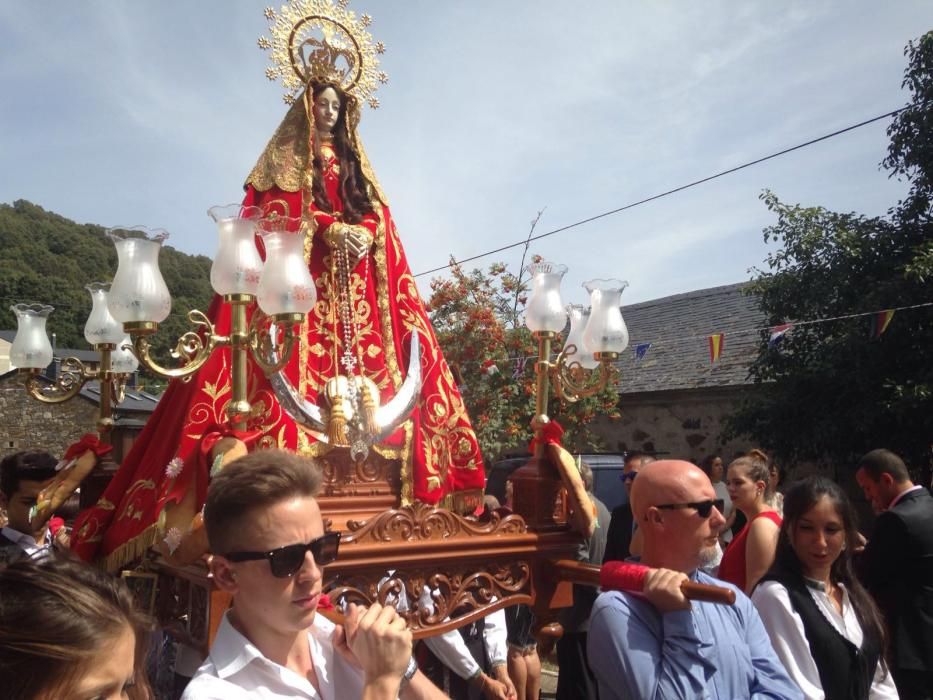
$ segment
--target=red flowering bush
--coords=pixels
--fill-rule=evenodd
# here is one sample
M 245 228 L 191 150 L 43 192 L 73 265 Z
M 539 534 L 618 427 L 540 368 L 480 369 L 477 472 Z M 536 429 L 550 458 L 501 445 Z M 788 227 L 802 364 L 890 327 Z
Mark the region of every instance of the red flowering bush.
M 535 383 L 534 368 L 537 357 L 537 343 L 523 323 L 523 314 L 528 292 L 529 278 L 512 274 L 503 263 L 494 263 L 484 272 L 478 268 L 466 273 L 461 266 L 451 261 L 451 277 L 432 279 L 428 310 L 441 347 L 457 378 L 485 458 L 493 461 L 507 451 L 526 447 L 532 438 L 530 424 L 535 408 Z M 591 451 L 602 447 L 600 439 L 589 427 L 597 415 L 618 416 L 617 395 L 611 385 L 595 396 L 573 403 L 557 400 L 552 392 L 548 413 L 565 428 L 564 443 L 572 451 Z

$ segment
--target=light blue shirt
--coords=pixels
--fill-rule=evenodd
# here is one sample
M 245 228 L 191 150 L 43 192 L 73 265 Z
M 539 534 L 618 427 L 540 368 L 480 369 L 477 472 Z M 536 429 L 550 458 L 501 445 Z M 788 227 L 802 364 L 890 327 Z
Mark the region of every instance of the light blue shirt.
M 661 613 L 642 596 L 612 591 L 601 593 L 593 607 L 588 638 L 588 661 L 598 682 L 601 700 L 635 700 L 689 698 L 720 700 L 760 699 L 803 700 L 803 694 L 789 677 L 774 651 L 762 622 L 750 599 L 736 587 L 697 571 L 690 577 L 698 582 L 730 587 L 736 591 L 736 603 L 731 606 L 693 601 L 691 610 Z

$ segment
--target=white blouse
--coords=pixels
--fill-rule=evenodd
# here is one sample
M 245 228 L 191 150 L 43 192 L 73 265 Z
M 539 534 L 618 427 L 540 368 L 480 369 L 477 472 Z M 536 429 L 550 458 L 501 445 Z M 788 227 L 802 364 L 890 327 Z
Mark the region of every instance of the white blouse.
M 825 700 L 825 694 L 822 687 L 817 667 L 811 654 L 802 619 L 793 608 L 786 587 L 775 581 L 766 581 L 758 586 L 752 594 L 752 599 L 767 630 L 773 646 L 789 675 L 799 686 L 807 700 Z M 845 588 L 840 585 L 842 592 L 842 615 L 838 612 L 820 582 L 808 581 L 808 590 L 818 608 L 832 626 L 848 641 L 860 648 L 863 640 L 863 633 Z M 889 671 L 884 671 L 880 659 L 869 692 L 869 700 L 898 700 L 898 694 Z

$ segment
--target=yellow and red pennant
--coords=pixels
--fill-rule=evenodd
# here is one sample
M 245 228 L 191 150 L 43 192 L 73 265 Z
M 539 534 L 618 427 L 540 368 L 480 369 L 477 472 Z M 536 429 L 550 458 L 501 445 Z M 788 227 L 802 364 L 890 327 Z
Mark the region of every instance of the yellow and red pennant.
M 724 334 L 722 333 L 710 335 L 708 339 L 709 343 L 710 361 L 713 363 L 719 360 L 723 350 L 724 344 Z
M 870 335 L 871 339 L 877 339 L 886 331 L 895 313 L 895 310 L 885 310 L 876 313 L 871 316 L 871 324 Z

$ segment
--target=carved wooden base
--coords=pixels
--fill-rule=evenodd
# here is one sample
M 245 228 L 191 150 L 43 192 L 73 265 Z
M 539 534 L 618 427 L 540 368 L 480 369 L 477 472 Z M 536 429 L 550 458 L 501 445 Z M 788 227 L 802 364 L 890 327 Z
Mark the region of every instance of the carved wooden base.
M 155 612 L 159 625 L 180 642 L 199 650 L 206 657 L 224 613 L 230 607 L 231 595 L 215 586 L 209 577 L 206 565 L 202 562 L 182 567 L 173 566 L 158 557 L 145 566 L 158 574 L 157 593 Z
M 333 450 L 321 459 L 323 481 L 321 494 L 317 499 L 326 522 L 332 530 L 346 531 L 348 521 L 370 519 L 378 514 L 398 506 L 401 489 L 400 464 L 398 460 L 391 460 L 371 451 L 364 462 L 355 462 L 350 456 L 349 450 Z
M 513 510 L 524 518 L 529 528 L 538 531 L 548 531 L 566 528 L 565 518 L 561 517 L 561 482 L 557 471 L 546 458 L 535 457 L 514 472 L 510 478 L 513 483 Z

